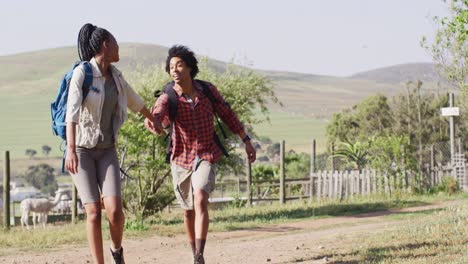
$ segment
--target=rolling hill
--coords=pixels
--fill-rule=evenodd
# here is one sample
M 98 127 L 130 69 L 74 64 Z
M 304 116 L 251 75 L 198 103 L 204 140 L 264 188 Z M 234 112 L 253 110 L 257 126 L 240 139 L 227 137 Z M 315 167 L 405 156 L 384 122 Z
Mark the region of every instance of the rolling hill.
M 276 71 L 258 71 L 270 78 L 275 86 L 275 91 L 285 107 L 271 105 L 271 124 L 264 124 L 257 126 L 259 132 L 276 140 L 284 139 L 290 142 L 289 146 L 299 151 L 307 151 L 312 137 L 319 139 L 319 148 L 323 148 L 325 144 L 324 133 L 327 119 L 335 112 L 351 106 L 368 96 L 378 93 L 392 95 L 402 91 L 404 82 L 415 75 L 430 84 L 434 82 L 433 72 L 430 65 L 415 63 L 390 67 L 357 74 L 348 78 Z M 24 158 L 24 150 L 31 147 L 41 153 L 41 146 L 45 144 L 52 146 L 54 155 L 59 155 L 58 148 L 61 141 L 51 135 L 50 124 L 50 103 L 55 97 L 59 80 L 77 58 L 76 47 L 66 47 L 6 56 L 0 56 L 0 119 L 2 124 L 0 128 L 0 151 L 11 150 L 14 158 Z M 117 65 L 124 73 L 128 73 L 136 65 L 147 65 L 164 62 L 167 52 L 167 47 L 155 45 L 132 43 L 120 44 L 120 54 L 121 60 Z M 221 72 L 227 63 L 210 59 L 210 66 Z M 287 129 L 282 125 L 287 122 Z

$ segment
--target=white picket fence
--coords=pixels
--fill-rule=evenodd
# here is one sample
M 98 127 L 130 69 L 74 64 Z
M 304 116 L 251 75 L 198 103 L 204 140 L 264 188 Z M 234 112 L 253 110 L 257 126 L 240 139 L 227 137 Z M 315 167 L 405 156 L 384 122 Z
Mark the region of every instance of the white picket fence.
M 337 171 L 333 172 L 325 171 L 321 171 L 313 175 L 313 185 L 314 189 L 313 193 L 316 198 L 335 198 L 352 197 L 356 195 L 367 195 L 375 193 L 390 193 L 397 189 L 410 191 L 411 181 L 411 175 L 406 176 L 395 177 L 384 175 L 374 170 L 367 170 L 360 173 L 357 171 Z
M 360 173 L 357 171 L 320 171 L 311 175 L 312 193 L 312 197 L 323 198 L 335 198 L 352 197 L 355 195 L 367 195 L 377 193 L 391 193 L 396 190 L 410 192 L 414 180 L 414 176 L 411 172 L 402 175 L 392 176 L 383 174 L 374 170 L 365 170 Z M 422 180 L 418 181 L 422 188 L 429 188 L 441 182 L 443 176 L 452 176 L 452 169 L 448 167 L 435 170 L 428 175 L 424 176 Z M 460 179 L 456 179 L 460 181 L 462 190 L 466 188 Z

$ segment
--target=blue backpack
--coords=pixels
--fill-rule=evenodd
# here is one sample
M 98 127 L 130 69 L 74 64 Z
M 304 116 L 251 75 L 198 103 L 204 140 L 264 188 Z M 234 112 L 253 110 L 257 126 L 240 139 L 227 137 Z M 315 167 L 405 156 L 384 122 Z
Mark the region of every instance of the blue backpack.
M 82 62 L 80 61 L 75 63 L 71 69 L 66 73 L 60 84 L 58 92 L 57 97 L 53 103 L 51 103 L 52 128 L 53 134 L 58 136 L 66 141 L 66 125 L 65 120 L 67 109 L 67 102 L 70 83 L 73 73 L 74 69 L 79 65 L 83 64 L 85 72 L 85 76 L 84 81 L 82 86 L 83 92 L 83 101 L 89 92 L 93 79 L 93 75 L 91 66 L 88 61 Z

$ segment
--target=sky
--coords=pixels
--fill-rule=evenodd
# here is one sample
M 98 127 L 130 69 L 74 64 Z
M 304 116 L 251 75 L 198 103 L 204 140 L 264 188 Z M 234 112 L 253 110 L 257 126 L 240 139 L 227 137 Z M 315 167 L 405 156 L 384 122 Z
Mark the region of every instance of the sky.
M 133 42 L 164 45 L 183 44 L 189 46 L 198 54 L 225 61 L 233 60 L 241 64 L 246 64 L 258 69 L 286 71 L 338 76 L 348 76 L 358 72 L 398 64 L 414 62 L 431 62 L 431 55 L 419 46 L 421 36 L 432 37 L 437 29 L 431 17 L 448 15 L 448 6 L 441 0 L 278 0 L 238 0 L 234 1 L 210 0 L 123 1 L 119 0 L 110 1 L 84 0 L 73 1 L 45 0 L 39 1 L 29 0 L 1 0 L 0 17 L 0 56 L 51 48 L 75 45 L 80 26 L 88 22 L 107 29 L 121 42 Z

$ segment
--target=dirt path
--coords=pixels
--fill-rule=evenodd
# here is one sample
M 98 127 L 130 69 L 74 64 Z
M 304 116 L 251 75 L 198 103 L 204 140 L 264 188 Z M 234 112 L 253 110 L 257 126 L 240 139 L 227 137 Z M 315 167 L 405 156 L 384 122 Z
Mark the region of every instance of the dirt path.
M 305 220 L 287 224 L 271 225 L 265 227 L 238 231 L 214 233 L 209 234 L 205 257 L 207 263 L 328 263 L 327 259 L 316 259 L 316 256 L 323 255 L 340 246 L 340 242 L 358 234 L 380 232 L 395 225 L 399 220 L 392 220 L 383 216 L 405 212 L 413 212 L 443 208 L 452 205 L 466 203 L 466 199 L 433 205 L 423 206 L 343 217 L 337 217 L 314 220 Z M 191 256 L 191 251 L 187 245 L 184 234 L 173 237 L 167 237 L 155 236 L 138 240 L 125 240 L 125 252 L 127 264 L 139 263 L 193 263 Z M 65 247 L 63 249 L 41 253 L 26 253 L 22 255 L 0 257 L 0 263 L 23 263 L 72 264 L 93 263 L 86 247 L 73 248 Z M 106 263 L 111 263 L 109 258 Z

